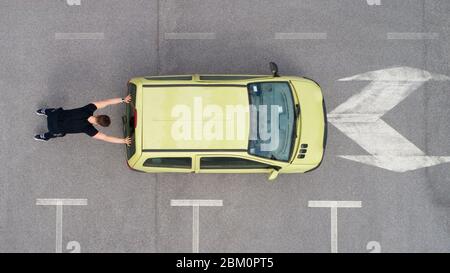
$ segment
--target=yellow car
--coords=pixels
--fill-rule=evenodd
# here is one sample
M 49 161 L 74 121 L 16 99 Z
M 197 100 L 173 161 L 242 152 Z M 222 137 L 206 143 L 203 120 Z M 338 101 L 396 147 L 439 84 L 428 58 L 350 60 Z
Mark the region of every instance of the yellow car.
M 272 75 L 196 75 L 139 77 L 131 79 L 128 84 L 128 91 L 133 101 L 127 105 L 126 112 L 123 117 L 124 135 L 132 138 L 132 145 L 127 147 L 127 164 L 132 169 L 144 172 L 218 173 L 268 173 L 269 180 L 275 179 L 279 173 L 303 173 L 317 168 L 322 161 L 326 142 L 327 127 L 325 106 L 320 86 L 310 79 L 292 76 L 279 76 L 276 64 L 271 63 Z

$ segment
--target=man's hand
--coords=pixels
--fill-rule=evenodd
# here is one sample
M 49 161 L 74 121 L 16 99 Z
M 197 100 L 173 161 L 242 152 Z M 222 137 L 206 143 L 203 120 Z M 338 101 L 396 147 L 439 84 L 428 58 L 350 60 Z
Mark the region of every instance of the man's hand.
M 130 103 L 132 99 L 131 95 L 128 95 L 128 96 L 122 99 L 123 98 L 114 98 L 101 101 L 93 102 L 93 104 L 98 108 L 96 109 L 101 109 L 111 105 L 119 104 L 123 102 L 128 103 Z
M 126 96 L 123 101 L 128 104 L 129 103 L 131 102 L 132 98 L 130 94 Z
M 128 146 L 130 146 L 132 142 L 131 138 L 129 137 L 127 137 L 123 139 L 123 143 L 127 145 Z

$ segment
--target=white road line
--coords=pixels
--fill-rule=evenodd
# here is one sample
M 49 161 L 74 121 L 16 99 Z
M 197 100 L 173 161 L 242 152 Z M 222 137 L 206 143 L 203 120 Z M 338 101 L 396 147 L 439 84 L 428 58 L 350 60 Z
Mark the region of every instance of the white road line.
M 63 218 L 63 206 L 61 205 L 57 205 L 56 208 L 56 243 L 55 250 L 56 248 L 56 253 L 62 253 L 62 238 Z
M 440 35 L 438 34 L 440 33 L 387 33 L 387 39 L 390 40 L 427 40 L 438 39 Z
M 100 40 L 104 39 L 104 33 L 55 33 L 55 40 Z
M 63 221 L 63 206 L 86 206 L 88 202 L 87 203 L 87 199 L 36 199 L 36 205 L 47 206 L 56 206 L 56 216 L 55 249 L 55 253 L 62 253 L 62 243 Z
M 308 201 L 308 207 L 317 208 L 331 208 L 330 236 L 331 234 L 331 253 L 338 253 L 338 233 L 337 210 L 339 208 L 362 208 L 362 201 Z
M 81 0 L 66 0 L 67 5 L 72 6 L 80 6 L 81 4 Z
M 338 232 L 337 213 L 337 208 L 336 206 L 332 206 L 331 209 L 331 225 L 330 223 L 331 231 L 331 253 L 338 253 Z
M 366 0 L 368 5 L 373 6 L 380 6 L 381 4 L 381 0 Z
M 223 201 L 221 200 L 171 200 L 171 206 L 223 206 Z
M 65 205 L 74 206 L 83 206 L 87 205 L 87 199 L 37 199 L 36 204 L 37 205 L 62 205 L 67 206 Z
M 325 208 L 333 207 L 346 208 L 361 208 L 362 204 L 362 202 L 360 201 L 309 201 L 308 203 L 308 207 Z
M 195 206 L 193 206 L 193 238 L 192 245 L 193 253 L 199 253 L 199 206 L 197 205 Z
M 164 38 L 167 40 L 209 40 L 216 39 L 216 34 L 214 33 L 165 33 Z
M 199 253 L 199 210 L 200 206 L 223 206 L 223 200 L 189 200 L 185 199 L 183 200 L 171 200 L 170 203 L 171 206 L 191 206 L 193 209 L 192 235 L 192 252 L 195 253 Z
M 327 33 L 276 33 L 275 35 L 275 39 L 280 40 L 316 40 L 327 39 Z
M 407 67 L 395 67 L 361 74 L 338 80 L 342 81 L 372 81 L 361 92 L 351 97 L 327 115 L 329 122 L 349 137 L 367 151 L 371 155 L 343 155 L 339 157 L 397 172 L 404 172 L 443 163 L 450 162 L 450 157 L 442 156 L 429 156 L 381 119 L 385 114 L 428 81 L 432 80 L 441 81 L 449 81 L 450 77 L 443 75 L 432 74 L 423 70 Z

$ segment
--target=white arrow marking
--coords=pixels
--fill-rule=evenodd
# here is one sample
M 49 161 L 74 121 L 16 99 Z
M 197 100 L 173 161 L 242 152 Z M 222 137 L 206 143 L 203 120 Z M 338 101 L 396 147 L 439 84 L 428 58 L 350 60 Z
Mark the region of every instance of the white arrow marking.
M 397 67 L 383 70 L 374 71 L 342 79 L 338 81 L 372 81 L 361 92 L 353 96 L 333 110 L 328 116 L 329 122 L 357 143 L 372 155 L 344 155 L 340 157 L 347 159 L 397 172 L 404 172 L 443 163 L 450 162 L 450 156 L 428 156 L 421 150 L 381 119 L 384 114 L 393 108 L 429 80 L 450 81 L 450 76 L 432 74 L 426 71 L 408 67 Z

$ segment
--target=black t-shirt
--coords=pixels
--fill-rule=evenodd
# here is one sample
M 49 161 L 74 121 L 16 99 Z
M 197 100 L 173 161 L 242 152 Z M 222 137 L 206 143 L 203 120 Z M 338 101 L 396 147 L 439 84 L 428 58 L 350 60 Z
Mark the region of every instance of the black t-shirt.
M 60 131 L 67 134 L 84 133 L 92 137 L 96 135 L 98 131 L 87 119 L 91 116 L 93 116 L 93 114 L 97 108 L 94 104 L 91 103 L 83 107 L 69 110 L 63 110 L 59 113 L 58 118 L 58 126 Z

